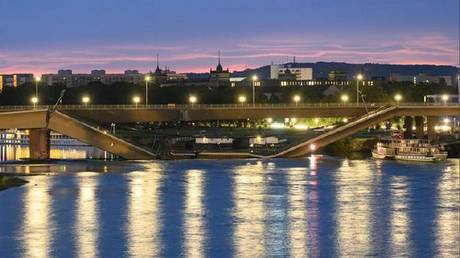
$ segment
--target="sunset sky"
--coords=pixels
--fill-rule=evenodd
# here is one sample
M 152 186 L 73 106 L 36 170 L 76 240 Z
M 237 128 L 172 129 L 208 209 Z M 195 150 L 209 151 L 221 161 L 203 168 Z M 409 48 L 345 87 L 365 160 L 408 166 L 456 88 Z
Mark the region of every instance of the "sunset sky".
M 105 69 L 109 72 L 119 72 L 129 68 L 144 72 L 155 67 L 155 55 L 159 53 L 162 67 L 166 65 L 179 72 L 203 72 L 216 65 L 217 50 L 221 49 L 223 65 L 233 70 L 256 67 L 274 62 L 280 63 L 293 56 L 300 62 L 333 61 L 357 63 L 434 64 L 459 65 L 459 0 L 245 0 L 81 0 L 0 0 L 0 73 L 26 72 L 41 73 L 54 72 L 59 69 L 72 69 L 76 72 L 87 72 L 93 69 Z

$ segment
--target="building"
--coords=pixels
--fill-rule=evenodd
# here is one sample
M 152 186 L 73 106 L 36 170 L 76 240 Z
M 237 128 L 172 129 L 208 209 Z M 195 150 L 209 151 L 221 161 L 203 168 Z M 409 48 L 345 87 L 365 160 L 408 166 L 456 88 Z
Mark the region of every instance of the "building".
M 230 73 L 228 67 L 225 71 L 223 68 L 221 64 L 221 59 L 220 52 L 219 50 L 218 57 L 218 65 L 217 65 L 215 70 L 210 69 L 210 83 L 214 86 L 219 86 L 224 84 L 228 84 L 230 81 Z
M 16 87 L 26 83 L 30 83 L 34 82 L 34 78 L 33 74 L 27 74 L 0 74 L 0 92 L 2 92 L 5 87 Z
M 98 82 L 109 85 L 118 82 L 126 82 L 134 84 L 145 84 L 145 76 L 149 75 L 151 80 L 150 84 L 163 84 L 169 81 L 173 82 L 178 81 L 186 80 L 187 78 L 186 74 L 181 74 L 171 71 L 166 67 L 163 71 L 159 66 L 159 61 L 157 55 L 157 66 L 155 72 L 151 72 L 146 74 L 139 73 L 139 70 L 127 70 L 123 73 L 107 74 L 105 70 L 92 70 L 90 74 L 75 74 L 70 70 L 59 70 L 57 74 L 46 74 L 42 75 L 42 83 L 49 86 L 56 84 L 65 84 L 68 88 L 74 87 L 85 86 L 92 82 Z
M 425 73 L 421 73 L 417 75 L 408 75 L 392 74 L 390 77 L 390 81 L 403 82 L 412 82 L 414 85 L 426 83 L 424 84 L 439 84 L 449 86 L 453 86 L 453 81 L 452 76 L 448 75 L 442 75 L 440 76 L 424 74 Z
M 100 82 L 104 84 L 111 84 L 117 82 L 127 82 L 135 84 L 139 84 L 144 82 L 144 75 L 140 73 L 136 70 L 128 70 L 121 74 L 107 74 L 105 70 L 94 70 L 89 74 L 75 74 L 70 70 L 59 70 L 57 74 L 46 74 L 42 75 L 42 80 L 43 84 L 50 86 L 56 84 L 64 84 L 68 87 L 75 87 L 84 86 L 92 82 Z
M 294 62 L 294 64 L 290 64 L 284 65 L 274 64 L 270 65 L 270 79 L 280 79 L 293 80 L 291 79 L 300 80 L 313 80 L 313 69 L 311 68 L 307 68 L 297 67 Z
M 333 81 L 343 81 L 347 80 L 347 76 L 345 72 L 336 70 L 332 70 L 328 72 L 328 80 Z

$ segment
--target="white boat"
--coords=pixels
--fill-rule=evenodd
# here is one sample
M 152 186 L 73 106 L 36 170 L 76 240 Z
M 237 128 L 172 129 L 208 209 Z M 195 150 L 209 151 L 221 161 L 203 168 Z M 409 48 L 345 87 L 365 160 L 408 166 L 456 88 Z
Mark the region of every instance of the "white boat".
M 377 159 L 388 159 L 409 161 L 430 162 L 436 162 L 445 161 L 447 158 L 447 152 L 441 150 L 441 146 L 433 144 L 425 140 L 413 139 L 403 139 L 389 138 L 391 139 L 382 140 L 377 143 L 375 148 L 372 151 L 372 156 Z

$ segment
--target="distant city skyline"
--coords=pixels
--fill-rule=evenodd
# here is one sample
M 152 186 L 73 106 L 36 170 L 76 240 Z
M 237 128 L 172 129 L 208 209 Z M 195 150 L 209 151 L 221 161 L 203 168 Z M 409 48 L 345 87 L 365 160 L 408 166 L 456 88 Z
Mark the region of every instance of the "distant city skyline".
M 231 71 L 257 67 L 272 63 L 282 63 L 296 56 L 298 62 L 332 61 L 354 63 L 414 64 L 459 65 L 459 0 L 445 0 L 441 3 L 435 0 L 341 1 L 327 0 L 249 1 L 237 0 L 232 2 L 203 0 L 193 1 L 177 0 L 165 2 L 142 0 L 135 1 L 109 0 L 94 1 L 86 0 L 68 2 L 51 0 L 33 1 L 14 1 L 0 0 L 0 10 L 9 10 L 0 16 L 0 73 L 28 72 L 40 74 L 53 73 L 60 69 L 71 69 L 75 72 L 88 72 L 94 69 L 103 69 L 113 73 L 122 72 L 127 69 L 136 69 L 142 72 L 156 69 L 156 54 L 160 55 L 160 64 L 178 72 L 207 72 L 217 64 L 217 51 L 221 49 L 223 66 Z

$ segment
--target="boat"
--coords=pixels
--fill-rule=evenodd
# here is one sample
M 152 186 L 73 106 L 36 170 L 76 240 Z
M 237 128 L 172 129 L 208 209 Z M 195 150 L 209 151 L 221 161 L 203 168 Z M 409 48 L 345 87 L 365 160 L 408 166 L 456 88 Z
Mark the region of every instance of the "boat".
M 447 152 L 443 151 L 439 145 L 433 144 L 426 140 L 416 139 L 408 139 L 391 138 L 387 139 L 380 140 L 372 151 L 373 158 L 378 159 L 383 159 L 398 160 L 407 161 L 430 162 L 441 162 L 447 160 Z

